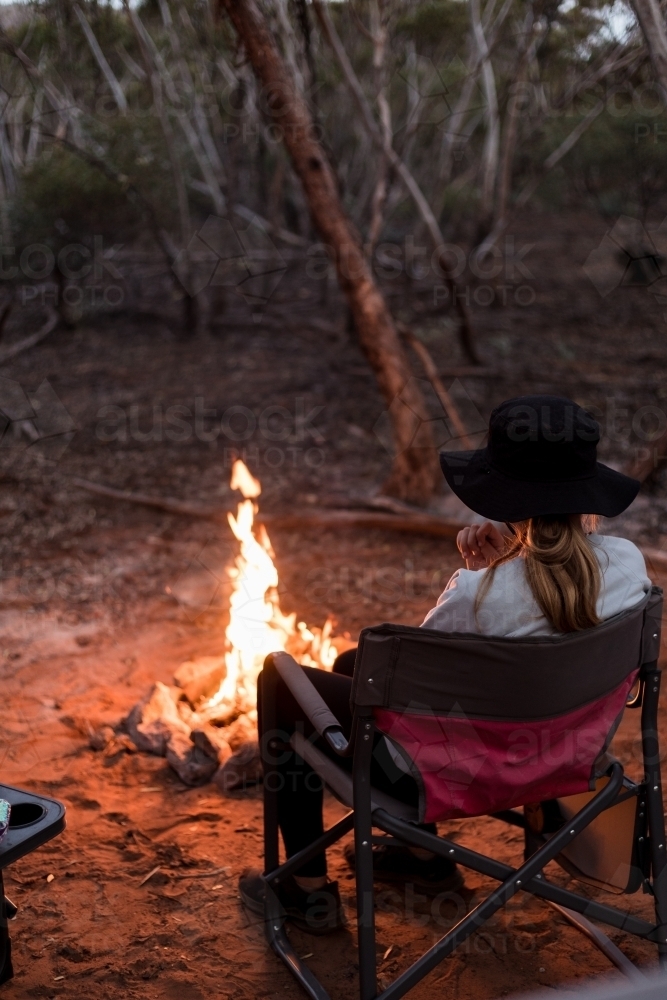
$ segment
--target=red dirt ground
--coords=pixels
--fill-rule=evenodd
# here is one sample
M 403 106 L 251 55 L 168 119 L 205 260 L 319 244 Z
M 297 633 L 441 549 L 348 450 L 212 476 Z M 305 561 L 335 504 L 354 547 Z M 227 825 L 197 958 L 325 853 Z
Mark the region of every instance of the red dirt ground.
M 97 618 L 86 621 L 53 600 L 35 611 L 11 605 L 1 612 L 3 645 L 2 780 L 60 798 L 67 806 L 68 829 L 60 838 L 8 869 L 5 891 L 21 908 L 12 928 L 16 976 L 3 990 L 9 1000 L 32 997 L 149 998 L 296 998 L 301 992 L 265 944 L 260 921 L 242 910 L 235 885 L 239 872 L 261 861 L 261 799 L 254 789 L 226 799 L 212 786 L 186 789 L 161 759 L 125 751 L 96 753 L 88 746 L 87 727 L 116 722 L 156 679 L 167 681 L 181 660 L 219 651 L 225 616 L 216 607 L 194 621 L 190 609 L 165 596 L 135 603 L 132 623 L 120 626 L 98 608 Z M 541 902 L 520 898 L 414 990 L 415 1000 L 439 995 L 484 1000 L 547 985 L 562 989 L 575 980 L 610 971 L 609 961 Z M 448 574 L 459 562 L 452 543 L 374 533 L 346 537 L 283 534 L 274 538 L 286 610 L 296 606 L 310 621 L 307 579 L 325 557 L 337 581 L 345 578 L 346 553 L 353 551 L 360 565 L 404 569 L 406 559 L 420 567 L 421 586 L 408 593 L 396 617 L 417 623 L 431 602 L 429 590 L 435 570 Z M 381 982 L 387 982 L 441 935 L 457 914 L 453 902 L 430 914 L 407 893 L 404 898 L 385 891 L 378 894 L 378 934 Z M 306 955 L 333 996 L 351 1000 L 356 994 L 353 880 L 338 846 L 329 856 L 350 914 L 350 930 L 322 940 L 291 930 L 299 954 Z M 448 833 L 476 848 L 518 864 L 522 847 L 521 833 L 490 819 L 448 823 Z M 101 530 L 90 540 L 111 551 L 118 571 L 132 559 L 133 572 L 140 575 L 154 562 L 156 545 Z M 362 623 L 384 617 L 372 579 L 365 593 L 331 595 L 354 635 Z M 611 934 L 629 957 L 647 966 L 655 962 L 653 948 L 623 934 Z M 635 717 L 629 712 L 617 742 L 624 760 L 636 766 Z M 463 898 L 467 906 L 489 886 L 483 878 L 469 874 Z M 634 912 L 650 915 L 649 898 L 638 894 L 623 901 Z M 161 521 L 147 512 L 140 516 L 147 536 Z M 329 821 L 342 815 L 343 808 L 331 798 L 325 807 Z M 183 526 L 190 544 L 208 527 Z M 553 865 L 554 877 L 564 885 L 569 878 Z
M 390 465 L 373 429 L 384 407 L 372 374 L 349 332 L 340 295 L 328 296 L 298 267 L 280 288 L 259 326 L 239 304 L 230 304 L 208 337 L 188 337 L 176 325 L 177 305 L 164 302 L 165 320 L 116 315 L 57 332 L 4 367 L 1 374 L 33 392 L 46 379 L 76 424 L 76 434 L 59 461 L 30 448 L 12 465 L 0 451 L 0 575 L 1 779 L 61 798 L 69 809 L 65 835 L 8 870 L 7 892 L 21 908 L 12 929 L 17 977 L 2 992 L 10 1000 L 36 997 L 121 998 L 296 1000 L 300 991 L 264 944 L 261 926 L 240 909 L 235 880 L 244 866 L 261 862 L 261 800 L 254 790 L 226 800 L 211 786 L 186 790 L 163 760 L 121 750 L 108 755 L 90 750 L 88 728 L 117 722 L 157 678 L 168 682 L 181 660 L 221 652 L 226 601 L 215 585 L 232 551 L 222 528 L 90 496 L 71 482 L 81 476 L 118 487 L 230 510 L 234 500 L 227 486 L 235 435 L 212 437 L 213 417 L 205 417 L 200 433 L 186 438 L 162 433 L 154 418 L 175 406 L 221 413 L 279 405 L 295 417 L 281 465 L 271 458 L 276 442 L 257 433 L 247 443 L 252 471 L 262 479 L 264 512 L 355 500 L 379 487 Z M 513 236 L 531 272 L 532 304 L 472 305 L 482 358 L 494 377 L 461 377 L 469 409 L 485 420 L 498 402 L 522 392 L 564 392 L 597 412 L 603 426 L 602 457 L 619 465 L 632 458 L 664 421 L 667 355 L 664 305 L 645 288 L 624 287 L 602 299 L 581 267 L 608 229 L 608 221 L 579 211 L 548 216 L 532 209 L 517 220 Z M 342 634 L 385 620 L 419 623 L 460 561 L 450 542 L 380 533 L 272 533 L 281 580 L 282 608 L 317 626 L 332 612 Z M 542 903 L 519 900 L 410 995 L 485 1000 L 546 985 L 565 990 L 572 981 L 611 970 L 607 959 Z M 392 977 L 435 939 L 455 913 L 422 914 L 411 901 L 383 895 L 378 915 L 381 976 Z M 451 315 L 433 313 L 433 291 L 427 283 L 400 281 L 386 288 L 393 312 L 422 335 L 441 371 L 463 363 Z M 334 997 L 350 1000 L 356 995 L 354 935 L 315 940 L 292 932 L 300 954 L 308 955 Z M 624 520 L 610 527 L 656 549 L 667 545 L 667 467 L 663 466 Z M 520 861 L 521 837 L 491 819 L 449 824 L 449 832 L 510 862 Z M 624 759 L 636 767 L 635 716 L 629 713 L 617 740 Z M 646 965 L 656 962 L 653 949 L 621 934 L 611 934 L 630 957 Z M 353 919 L 353 884 L 338 847 L 330 856 Z M 15 340 L 37 328 L 42 317 L 19 314 L 4 336 Z M 125 419 L 120 433 L 109 435 L 108 406 Z M 648 896 L 626 899 L 630 909 L 649 914 Z M 295 419 L 318 407 L 311 434 Z M 467 904 L 485 885 L 469 876 Z M 328 818 L 341 814 L 337 803 L 327 802 Z

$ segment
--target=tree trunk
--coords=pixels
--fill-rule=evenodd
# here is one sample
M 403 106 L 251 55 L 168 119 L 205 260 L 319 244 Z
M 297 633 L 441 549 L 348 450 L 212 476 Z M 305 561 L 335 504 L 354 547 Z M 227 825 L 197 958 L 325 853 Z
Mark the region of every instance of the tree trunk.
M 386 493 L 416 503 L 425 503 L 433 493 L 438 477 L 438 464 L 425 403 L 409 368 L 409 364 L 387 306 L 374 280 L 358 235 L 343 209 L 338 193 L 336 180 L 323 150 L 315 137 L 315 128 L 304 98 L 298 91 L 270 34 L 264 18 L 254 0 L 220 0 L 234 26 L 266 95 L 267 105 L 275 116 L 295 171 L 301 181 L 313 223 L 334 257 L 340 286 L 348 301 L 361 346 L 376 375 L 391 423 L 395 452 L 391 473 L 383 488 Z
M 526 17 L 524 35 L 520 47 L 519 58 L 514 80 L 509 89 L 509 93 L 498 176 L 498 182 L 494 218 L 494 228 L 504 225 L 511 188 L 512 172 L 520 115 L 519 105 L 525 93 L 534 23 L 533 12 L 531 2 Z
M 490 218 L 495 184 L 498 167 L 499 143 L 499 120 L 497 95 L 494 72 L 487 42 L 482 24 L 479 0 L 470 0 L 470 8 L 472 33 L 481 67 L 481 77 L 486 105 L 484 110 L 486 122 L 486 131 L 482 159 L 482 177 L 480 207 L 480 228 L 484 227 Z
M 634 9 L 645 40 L 653 68 L 656 75 L 664 103 L 667 105 L 667 30 L 661 8 L 658 0 L 632 0 L 632 5 Z

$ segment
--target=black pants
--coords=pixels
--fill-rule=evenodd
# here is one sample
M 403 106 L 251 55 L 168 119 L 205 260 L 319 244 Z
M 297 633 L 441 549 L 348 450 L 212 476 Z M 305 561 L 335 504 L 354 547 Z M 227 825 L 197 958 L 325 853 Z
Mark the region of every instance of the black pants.
M 278 753 L 275 761 L 280 774 L 278 797 L 278 819 L 288 858 L 292 856 L 318 838 L 324 832 L 322 811 L 323 787 L 320 777 L 290 749 Z M 352 717 L 350 699 L 356 649 L 341 654 L 336 660 L 331 673 L 318 669 L 304 667 L 308 677 L 339 721 L 347 737 L 351 734 Z M 378 735 L 375 744 L 371 772 L 373 786 L 412 806 L 418 804 L 418 788 L 415 780 L 398 768 L 388 753 L 384 739 Z M 286 744 L 295 730 L 302 731 L 307 738 L 314 735 L 313 727 L 304 719 L 302 711 L 285 684 L 279 680 L 276 701 L 277 739 Z M 298 875 L 313 877 L 326 875 L 326 857 L 322 853 L 302 866 Z M 262 718 L 263 673 L 259 674 L 258 682 L 259 732 L 265 748 L 269 745 Z M 352 759 L 336 757 L 325 742 L 318 739 L 315 744 L 348 771 L 352 769 Z M 428 824 L 423 827 L 431 832 L 436 832 L 435 824 Z

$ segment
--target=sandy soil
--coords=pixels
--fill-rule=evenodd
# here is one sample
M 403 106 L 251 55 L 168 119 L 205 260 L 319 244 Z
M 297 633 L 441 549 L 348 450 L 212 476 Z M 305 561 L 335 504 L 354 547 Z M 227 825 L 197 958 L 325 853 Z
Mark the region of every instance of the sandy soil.
M 167 682 L 182 659 L 220 653 L 225 623 L 224 568 L 234 551 L 223 528 L 93 497 L 73 485 L 73 476 L 227 509 L 235 502 L 227 486 L 234 448 L 247 448 L 251 470 L 263 480 L 262 509 L 271 513 L 298 506 L 353 503 L 380 484 L 390 462 L 374 430 L 383 407 L 372 375 L 346 327 L 345 311 L 332 288 L 327 297 L 297 269 L 280 287 L 259 325 L 238 305 L 228 307 L 208 338 L 186 338 L 169 317 L 145 322 L 121 316 L 57 333 L 1 370 L 3 376 L 34 392 L 46 379 L 72 419 L 75 431 L 63 453 L 27 447 L 28 439 L 5 437 L 0 455 L 0 747 L 2 780 L 61 798 L 68 806 L 67 832 L 8 871 L 7 892 L 21 908 L 12 930 L 17 978 L 4 989 L 6 997 L 204 998 L 297 998 L 297 988 L 264 944 L 261 926 L 240 909 L 235 880 L 244 866 L 261 862 L 261 801 L 255 791 L 224 799 L 212 786 L 187 790 L 161 760 L 126 751 L 96 752 L 89 747 L 89 728 L 118 721 L 157 678 Z M 522 391 L 562 392 L 597 410 L 604 428 L 603 456 L 619 465 L 647 443 L 641 434 L 659 424 L 666 394 L 663 306 L 644 288 L 623 288 L 601 299 L 581 267 L 606 230 L 605 221 L 580 214 L 548 217 L 530 213 L 517 222 L 513 236 L 531 275 L 512 279 L 533 289 L 522 307 L 512 290 L 505 308 L 480 306 L 469 287 L 481 354 L 494 377 L 463 377 L 455 389 L 467 420 L 486 420 L 493 405 Z M 338 632 L 354 639 L 362 626 L 385 620 L 419 623 L 459 560 L 450 542 L 380 533 L 274 533 L 283 609 L 316 626 L 334 614 Z M 414 991 L 415 998 L 442 995 L 484 1000 L 546 984 L 565 989 L 572 980 L 610 971 L 608 960 L 541 903 L 519 900 Z M 378 913 L 381 976 L 392 977 L 443 932 L 455 912 L 421 913 L 413 900 L 383 895 Z M 418 329 L 442 369 L 462 363 L 451 314 L 433 315 L 433 289 L 425 282 L 401 280 L 386 288 L 394 313 Z M 336 998 L 355 996 L 355 946 L 352 932 L 321 941 L 292 933 Z M 667 474 L 662 471 L 617 529 L 655 548 L 667 543 Z M 230 407 L 246 407 L 259 418 L 268 405 L 286 408 L 288 438 L 275 440 L 258 427 L 246 442 L 215 430 Z M 455 836 L 514 863 L 521 858 L 521 837 L 488 818 L 448 826 Z M 209 412 L 191 435 L 166 434 L 168 408 L 187 407 L 192 428 L 198 404 Z M 636 767 L 635 716 L 629 715 L 617 739 L 624 760 Z M 353 881 L 337 848 L 330 858 L 353 917 Z M 654 962 L 653 948 L 612 933 L 627 955 L 645 965 Z M 40 316 L 17 317 L 6 338 L 11 341 L 37 327 Z M 466 905 L 486 888 L 481 878 L 468 877 Z M 630 908 L 648 915 L 649 899 L 640 895 L 626 901 Z M 326 814 L 333 820 L 342 808 L 329 800 Z
M 261 922 L 241 909 L 235 885 L 241 869 L 261 862 L 261 799 L 255 789 L 225 799 L 212 785 L 187 790 L 162 759 L 122 750 L 91 751 L 87 729 L 116 723 L 156 678 L 166 681 L 182 659 L 218 651 L 225 614 L 215 607 L 193 620 L 192 609 L 168 596 L 135 604 L 135 622 L 121 627 L 103 611 L 92 621 L 52 606 L 36 609 L 6 608 L 1 614 L 3 699 L 2 780 L 56 797 L 67 803 L 68 828 L 60 838 L 8 869 L 6 891 L 21 908 L 12 928 L 17 978 L 4 989 L 7 997 L 153 997 L 196 1000 L 212 995 L 228 998 L 296 998 L 300 992 L 264 943 Z M 520 898 L 413 992 L 416 998 L 443 995 L 480 1000 L 514 993 L 542 984 L 564 989 L 573 980 L 611 971 L 607 960 L 541 902 Z M 274 543 L 285 588 L 282 604 L 308 609 L 307 574 L 325 558 L 339 581 L 351 550 L 362 565 L 404 570 L 406 558 L 421 566 L 420 580 L 454 568 L 458 560 L 450 543 L 392 537 L 378 532 L 362 537 L 275 536 Z M 378 943 L 382 982 L 387 982 L 436 939 L 491 883 L 471 873 L 459 901 L 445 903 L 433 912 L 410 894 L 378 893 Z M 340 880 L 350 918 L 350 931 L 318 940 L 293 930 L 290 935 L 335 997 L 355 997 L 354 882 L 338 847 L 331 852 L 331 869 Z M 515 864 L 521 860 L 521 833 L 487 818 L 447 825 L 454 838 Z M 372 587 L 363 595 L 338 595 L 353 632 L 369 613 L 381 617 Z M 613 931 L 612 936 L 630 958 L 648 966 L 655 961 L 652 947 Z M 635 717 L 629 714 L 617 741 L 624 760 L 636 767 Z M 135 541 L 131 548 L 133 572 L 140 575 L 153 562 L 155 545 Z M 405 601 L 400 617 L 416 621 L 429 605 L 428 586 Z M 105 533 L 95 541 L 112 549 L 118 571 L 130 557 L 130 545 Z M 624 900 L 632 911 L 650 915 L 649 898 L 639 895 Z M 344 813 L 333 798 L 325 806 L 330 822 Z M 566 885 L 568 877 L 553 865 L 554 878 Z M 145 513 L 144 530 L 160 527 Z

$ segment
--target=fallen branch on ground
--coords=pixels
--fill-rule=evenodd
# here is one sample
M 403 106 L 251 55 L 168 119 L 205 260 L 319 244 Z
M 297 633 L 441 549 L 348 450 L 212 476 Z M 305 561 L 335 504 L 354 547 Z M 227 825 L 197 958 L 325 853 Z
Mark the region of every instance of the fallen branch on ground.
M 391 513 L 368 511 L 340 510 L 322 508 L 318 510 L 300 510 L 290 514 L 258 514 L 256 519 L 271 528 L 293 529 L 317 527 L 322 528 L 358 527 L 388 529 L 404 532 L 454 538 L 462 527 L 462 523 L 419 511 L 412 513 Z M 209 509 L 182 502 L 172 498 L 164 498 L 121 490 L 78 478 L 74 478 L 69 481 L 78 487 L 100 496 L 146 506 L 180 515 L 212 520 L 227 525 L 227 512 Z
M 72 484 L 94 494 L 107 498 L 121 500 L 140 505 L 146 506 L 181 515 L 214 520 L 227 523 L 227 516 L 225 512 L 200 507 L 169 498 L 154 497 L 146 494 L 117 489 L 83 479 L 74 477 L 71 481 Z
M 15 300 L 13 296 L 10 296 L 9 300 L 5 304 L 0 312 L 0 339 L 3 338 L 6 326 L 13 309 Z
M 293 514 L 258 514 L 258 520 L 270 528 L 294 529 L 318 527 L 324 529 L 352 527 L 359 528 L 373 528 L 440 537 L 455 538 L 464 525 L 437 515 L 424 513 L 404 514 L 325 509 L 312 511 L 298 511 Z
M 322 508 L 318 510 L 303 510 L 288 514 L 257 514 L 257 521 L 273 529 L 298 530 L 310 528 L 331 529 L 350 528 L 371 528 L 455 539 L 459 531 L 467 525 L 462 522 L 418 511 L 413 513 L 389 513 L 368 511 L 342 510 Z M 171 498 L 162 498 L 120 490 L 74 477 L 70 482 L 74 485 L 100 496 L 155 508 L 180 515 L 212 520 L 227 525 L 227 512 L 208 509 L 181 502 Z M 649 565 L 657 570 L 667 569 L 667 552 L 651 548 L 640 547 Z
M 55 328 L 59 321 L 59 317 L 55 309 L 49 308 L 47 320 L 39 330 L 25 338 L 10 346 L 0 353 L 0 365 L 3 365 L 24 351 L 34 346 L 46 338 Z

